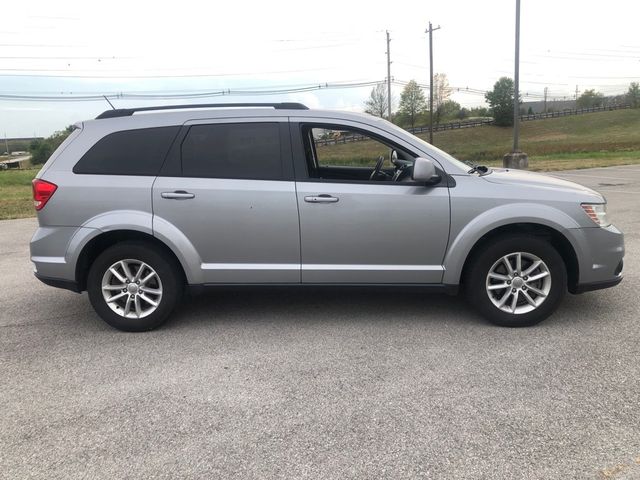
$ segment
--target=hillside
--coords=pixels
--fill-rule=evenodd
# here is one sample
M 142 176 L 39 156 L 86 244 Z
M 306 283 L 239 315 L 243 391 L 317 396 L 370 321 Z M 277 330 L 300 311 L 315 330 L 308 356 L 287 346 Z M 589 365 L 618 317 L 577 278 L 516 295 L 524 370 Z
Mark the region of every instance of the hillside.
M 640 109 L 610 111 L 524 122 L 520 126 L 521 135 L 520 140 L 521 149 L 527 153 L 534 164 L 538 160 L 559 159 L 595 159 L 616 158 L 640 161 Z M 434 144 L 462 160 L 487 163 L 500 162 L 503 155 L 512 149 L 512 128 L 489 126 L 483 126 L 469 129 L 434 132 Z M 423 139 L 429 135 L 420 134 Z
M 543 171 L 585 168 L 640 163 L 640 109 L 610 111 L 532 121 L 521 123 L 520 148 L 529 155 L 530 170 Z M 494 166 L 502 165 L 502 157 L 512 149 L 512 128 L 486 125 L 480 127 L 434 132 L 434 144 L 459 159 Z M 378 143 L 371 140 L 318 147 L 318 154 L 335 165 L 345 162 L 371 165 L 374 159 L 383 153 Z M 419 137 L 428 140 L 428 133 L 421 133 Z

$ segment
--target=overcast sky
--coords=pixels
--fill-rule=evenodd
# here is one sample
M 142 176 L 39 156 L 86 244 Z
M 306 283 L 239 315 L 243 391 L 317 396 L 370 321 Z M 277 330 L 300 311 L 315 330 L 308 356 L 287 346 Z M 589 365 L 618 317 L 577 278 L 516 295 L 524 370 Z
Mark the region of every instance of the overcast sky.
M 385 30 L 391 33 L 392 78 L 428 84 L 428 46 L 425 31 L 429 21 L 442 28 L 434 33 L 434 70 L 447 74 L 451 87 L 488 90 L 500 76 L 513 76 L 515 0 L 471 0 L 367 2 L 324 0 L 320 2 L 278 1 L 225 2 L 221 1 L 142 2 L 113 0 L 109 2 L 24 0 L 3 3 L 0 30 L 0 95 L 55 96 L 92 95 L 126 93 L 180 93 L 243 89 L 263 89 L 331 83 L 381 81 L 386 77 Z M 635 0 L 585 1 L 522 0 L 521 25 L 521 92 L 541 95 L 547 85 L 550 97 L 572 97 L 577 89 L 594 88 L 606 94 L 624 93 L 631 81 L 640 81 L 639 2 Z M 85 102 L 20 101 L 0 99 L 0 136 L 45 136 L 69 124 L 96 115 L 109 107 L 104 100 Z M 361 110 L 371 86 L 268 96 L 230 96 L 183 100 L 112 99 L 116 107 L 170 103 L 244 101 L 301 101 L 312 107 Z M 484 104 L 483 96 L 455 92 L 453 98 L 468 108 Z M 394 86 L 398 98 L 402 86 Z

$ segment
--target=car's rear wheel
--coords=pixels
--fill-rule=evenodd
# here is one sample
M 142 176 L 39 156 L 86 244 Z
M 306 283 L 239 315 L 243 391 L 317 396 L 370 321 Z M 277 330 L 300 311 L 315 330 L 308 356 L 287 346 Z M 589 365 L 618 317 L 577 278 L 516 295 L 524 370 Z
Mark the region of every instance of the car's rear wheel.
M 124 331 L 145 331 L 153 329 L 164 323 L 180 300 L 184 285 L 179 267 L 162 250 L 151 244 L 139 242 L 123 242 L 110 247 L 100 254 L 91 266 L 87 281 L 87 288 L 90 300 L 95 310 L 107 324 Z
M 552 314 L 565 294 L 567 286 L 566 267 L 560 255 L 551 244 L 541 238 L 524 236 L 510 236 L 490 243 L 477 252 L 472 260 L 465 277 L 465 291 L 470 302 L 488 320 L 498 325 L 512 327 L 522 327 L 537 324 Z

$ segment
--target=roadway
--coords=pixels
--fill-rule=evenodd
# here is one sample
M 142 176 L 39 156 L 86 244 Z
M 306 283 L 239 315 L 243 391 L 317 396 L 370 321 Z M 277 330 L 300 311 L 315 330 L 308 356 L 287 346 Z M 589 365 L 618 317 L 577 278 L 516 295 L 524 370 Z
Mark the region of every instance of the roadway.
M 126 334 L 109 328 L 93 311 L 86 296 L 47 287 L 33 279 L 27 245 L 36 225 L 34 218 L 0 222 L 0 406 L 0 478 L 358 478 L 537 479 L 640 478 L 640 273 L 640 166 L 624 166 L 553 174 L 596 188 L 608 196 L 611 218 L 626 234 L 625 281 L 614 289 L 567 297 L 557 313 L 539 326 L 527 329 L 504 329 L 489 325 L 458 298 L 395 292 L 307 291 L 217 293 L 192 300 L 162 329 L 144 334 Z

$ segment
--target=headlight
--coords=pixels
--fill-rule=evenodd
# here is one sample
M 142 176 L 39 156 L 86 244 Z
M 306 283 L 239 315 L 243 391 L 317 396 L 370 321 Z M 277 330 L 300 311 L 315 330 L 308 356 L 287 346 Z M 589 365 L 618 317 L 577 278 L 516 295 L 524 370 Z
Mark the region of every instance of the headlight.
M 606 204 L 596 204 L 583 203 L 581 206 L 585 212 L 594 223 L 601 227 L 606 227 L 611 224 L 607 218 L 606 208 Z

